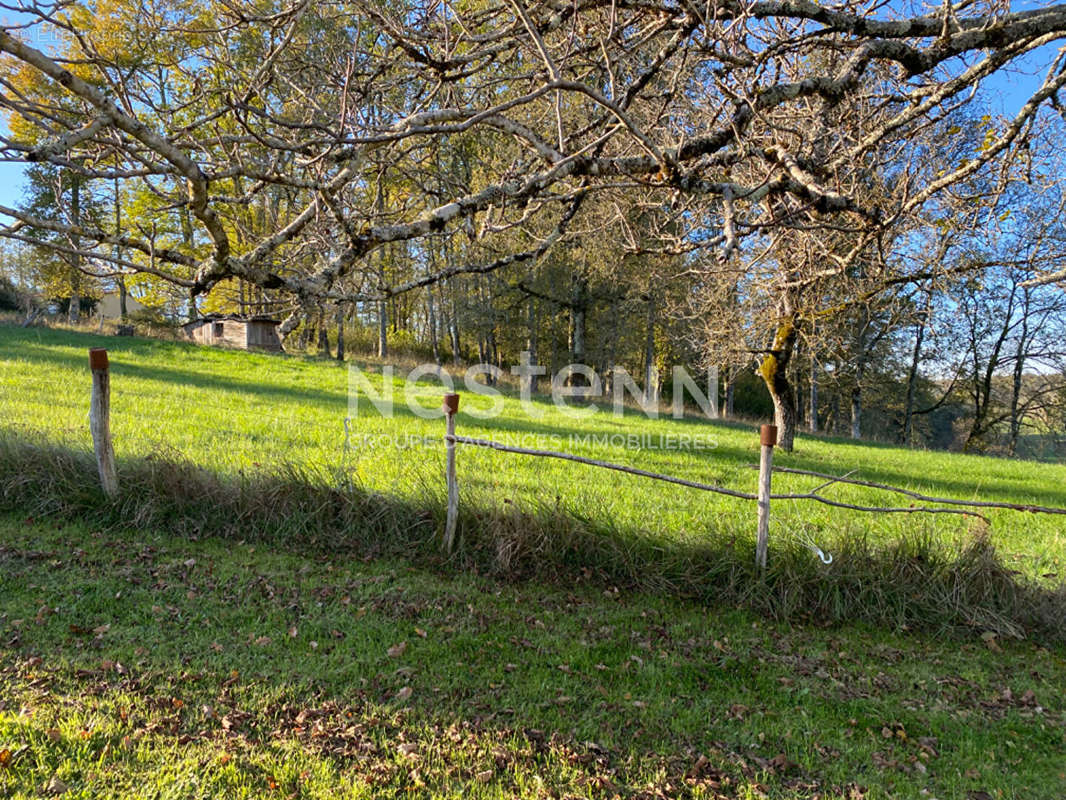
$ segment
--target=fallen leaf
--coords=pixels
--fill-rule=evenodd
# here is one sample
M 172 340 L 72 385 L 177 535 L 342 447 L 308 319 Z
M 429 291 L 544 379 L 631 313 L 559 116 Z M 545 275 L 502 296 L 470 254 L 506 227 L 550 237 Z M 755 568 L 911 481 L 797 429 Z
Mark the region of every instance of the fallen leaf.
M 402 702 L 407 700 L 411 697 L 413 693 L 413 689 L 408 686 L 404 686 L 395 694 L 395 699 Z
M 254 642 L 258 646 L 265 646 L 270 644 L 273 640 L 268 636 L 264 636 L 257 637 Z
M 421 628 L 415 627 L 414 630 L 415 634 L 422 638 L 427 638 L 427 632 Z
M 292 626 L 288 632 L 290 638 L 296 638 L 298 635 L 298 629 L 296 626 Z
M 492 778 L 495 773 L 491 770 L 484 770 L 476 773 L 476 780 L 483 783 L 488 783 Z
M 8 749 L 0 750 L 0 767 L 9 767 L 13 759 L 12 752 Z
M 403 655 L 407 648 L 407 642 L 405 641 L 388 648 L 387 653 L 389 657 L 396 658 Z
M 418 744 L 414 743 L 400 743 L 397 748 L 400 754 L 407 757 L 412 757 L 417 755 L 419 750 Z
M 68 785 L 56 776 L 53 776 L 44 788 L 44 793 L 52 795 L 60 795 L 68 791 L 69 789 Z

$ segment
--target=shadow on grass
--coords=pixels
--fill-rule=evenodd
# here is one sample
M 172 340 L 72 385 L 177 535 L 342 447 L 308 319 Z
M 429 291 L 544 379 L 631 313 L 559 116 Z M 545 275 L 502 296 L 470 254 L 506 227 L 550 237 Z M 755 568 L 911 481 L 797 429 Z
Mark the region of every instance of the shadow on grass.
M 112 348 L 111 365 L 112 374 L 118 377 L 127 376 L 181 386 L 188 386 L 213 391 L 229 391 L 267 399 L 271 398 L 288 403 L 303 401 L 346 409 L 347 403 L 347 390 L 332 391 L 295 386 L 288 383 L 267 384 L 262 381 L 262 372 L 257 370 L 253 379 L 242 380 L 238 377 L 228 377 L 213 373 L 206 373 L 174 367 L 153 367 L 125 362 L 115 356 Z M 75 370 L 87 369 L 87 362 L 85 358 L 33 345 L 23 345 L 19 352 L 20 357 L 34 362 L 59 366 Z
M 460 516 L 460 548 L 448 558 L 441 553 L 439 536 L 444 513 L 442 493 L 426 488 L 403 499 L 347 485 L 339 475 L 292 465 L 254 474 L 224 477 L 186 461 L 152 458 L 124 461 L 119 467 L 121 494 L 109 499 L 99 490 L 92 454 L 0 431 L 0 510 L 78 520 L 87 524 L 168 532 L 176 535 L 262 542 L 298 553 L 345 553 L 362 557 L 393 557 L 436 570 L 477 570 L 511 578 L 562 583 L 593 578 L 606 586 L 654 592 L 711 605 L 746 608 L 778 620 L 860 621 L 892 628 L 929 629 L 974 628 L 1010 635 L 1036 634 L 1059 641 L 1066 640 L 1066 585 L 1053 589 L 1029 583 L 1005 565 L 979 528 L 959 549 L 923 535 L 882 546 L 854 536 L 834 544 L 834 563 L 825 568 L 802 546 L 781 542 L 765 575 L 755 572 L 752 541 L 738 541 L 730 530 L 712 530 L 697 537 L 667 538 L 649 531 L 622 529 L 601 518 L 584 518 L 562 507 L 524 507 L 487 496 L 467 498 Z

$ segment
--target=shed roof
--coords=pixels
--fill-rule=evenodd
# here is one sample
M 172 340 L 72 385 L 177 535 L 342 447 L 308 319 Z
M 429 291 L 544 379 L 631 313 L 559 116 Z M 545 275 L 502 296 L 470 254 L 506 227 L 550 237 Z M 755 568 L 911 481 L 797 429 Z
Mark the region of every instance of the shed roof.
M 262 315 L 250 316 L 244 316 L 237 314 L 207 314 L 184 324 L 182 328 L 190 328 L 204 324 L 221 321 L 232 321 L 246 323 L 264 323 L 274 325 L 281 325 L 280 321 Z

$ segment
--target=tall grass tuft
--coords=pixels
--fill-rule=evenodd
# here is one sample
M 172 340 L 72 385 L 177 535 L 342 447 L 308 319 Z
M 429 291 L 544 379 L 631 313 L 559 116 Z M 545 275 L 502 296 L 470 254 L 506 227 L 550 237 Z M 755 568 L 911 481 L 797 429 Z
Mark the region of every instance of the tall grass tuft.
M 92 453 L 0 431 L 0 511 L 77 520 L 102 527 L 167 531 L 191 538 L 212 536 L 310 552 L 367 557 L 396 557 L 437 570 L 466 569 L 506 578 L 558 582 L 591 581 L 625 590 L 653 592 L 714 606 L 743 607 L 777 620 L 830 624 L 857 621 L 898 629 L 975 630 L 1005 636 L 1036 636 L 1066 642 L 1066 586 L 1045 587 L 1007 568 L 984 532 L 978 529 L 962 544 L 944 543 L 923 530 L 891 544 L 873 544 L 859 528 L 841 532 L 832 544 L 833 564 L 824 565 L 796 540 L 775 534 L 768 571 L 760 576 L 754 568 L 754 543 L 724 529 L 683 536 L 615 527 L 607 513 L 583 512 L 549 503 L 532 507 L 477 494 L 462 497 L 459 549 L 446 558 L 440 548 L 445 496 L 426 474 L 421 489 L 403 498 L 366 490 L 333 470 L 292 465 L 226 477 L 168 453 L 119 463 L 120 495 L 108 499 L 99 488 Z

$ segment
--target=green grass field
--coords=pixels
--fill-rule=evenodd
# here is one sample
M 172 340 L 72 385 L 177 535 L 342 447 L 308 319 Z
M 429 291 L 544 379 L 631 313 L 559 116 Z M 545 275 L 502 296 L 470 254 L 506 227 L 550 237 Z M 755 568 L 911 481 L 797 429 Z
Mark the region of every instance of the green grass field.
M 230 352 L 178 343 L 0 326 L 0 419 L 4 428 L 44 435 L 56 442 L 84 449 L 92 447 L 86 420 L 90 382 L 86 349 L 95 346 L 109 347 L 113 372 L 112 425 L 117 457 L 183 457 L 214 470 L 236 474 L 291 463 L 345 472 L 357 485 L 399 497 L 443 493 L 443 421 L 421 419 L 399 402 L 393 418 L 382 418 L 365 398 L 350 425 L 347 449 L 344 421 L 349 412 L 348 370 L 336 363 L 308 358 Z M 668 542 L 724 535 L 749 543 L 754 536 L 754 504 L 565 462 L 504 454 L 466 447 L 457 456 L 462 499 L 469 505 L 503 505 L 565 509 L 581 518 L 603 520 L 621 536 L 637 530 Z M 514 398 L 507 398 L 501 416 L 484 421 L 469 416 L 470 407 L 487 407 L 489 401 L 465 393 L 457 427 L 461 434 L 550 447 L 685 478 L 750 491 L 755 490 L 758 437 L 752 426 L 696 420 L 650 419 L 634 413 L 618 419 L 605 411 L 579 421 L 564 415 L 546 399 L 536 403 L 541 419 L 530 419 Z M 794 454 L 776 453 L 776 464 L 857 477 L 950 497 L 1066 506 L 1066 466 L 955 455 L 800 436 Z M 775 504 L 771 542 L 814 541 L 830 552 L 842 541 L 859 537 L 887 541 L 922 535 L 953 543 L 969 535 L 971 522 L 956 516 L 862 514 L 799 500 Z M 1029 576 L 1060 575 L 1066 556 L 1066 526 L 1060 518 L 993 510 L 990 537 L 1012 568 Z M 834 498 L 867 505 L 907 505 L 891 494 L 842 485 L 827 493 Z M 700 449 L 657 449 L 666 436 L 692 435 L 714 445 Z M 821 482 L 813 478 L 776 476 L 775 492 L 808 490 Z M 428 379 L 416 388 L 416 399 L 429 408 L 439 405 L 441 385 Z M 631 449 L 620 440 L 633 435 L 653 448 Z M 405 389 L 397 377 L 394 396 L 402 402 Z
M 0 797 L 135 798 L 295 797 L 750 798 L 1060 798 L 1066 794 L 1066 647 L 1062 631 L 1063 518 L 995 511 L 990 526 L 955 516 L 865 514 L 794 501 L 774 504 L 770 572 L 763 583 L 751 575 L 754 504 L 568 463 L 461 447 L 458 462 L 465 534 L 459 554 L 446 559 L 437 546 L 443 493 L 443 423 L 404 412 L 386 420 L 365 402 L 345 436 L 349 373 L 333 362 L 213 350 L 177 343 L 0 327 Z M 600 413 L 577 422 L 541 401 L 542 418 L 530 420 L 512 397 L 496 420 L 459 416 L 459 433 L 514 439 L 751 492 L 759 440 L 752 426 Z M 794 454 L 777 453 L 778 464 L 861 477 L 946 496 L 1066 506 L 1066 468 L 801 437 Z M 95 487 L 86 417 L 90 382 L 86 350 L 108 346 L 113 371 L 112 425 L 125 493 L 110 502 Z M 621 433 L 653 442 L 683 433 L 715 442 L 703 450 L 634 449 L 586 438 Z M 523 569 L 512 571 L 467 551 L 495 539 L 524 543 Z M 891 495 L 840 486 L 830 496 L 869 505 L 899 504 Z M 997 596 L 1018 594 L 1024 622 L 1002 626 Z M 1041 614 L 1056 638 L 1011 638 Z M 810 539 L 838 556 L 828 568 L 796 544 Z M 987 533 L 999 562 L 961 547 Z M 816 480 L 779 475 L 775 491 L 808 489 Z M 442 389 L 428 380 L 416 392 L 426 407 L 438 405 Z
M 606 592 L 596 585 L 512 585 L 470 575 L 440 576 L 391 561 L 362 562 L 217 540 L 195 542 L 149 531 L 121 532 L 0 517 L 0 797 L 133 798 L 563 797 L 824 798 L 1061 798 L 1065 791 L 1064 651 L 1031 642 L 944 639 L 859 628 L 787 627 L 738 612 L 718 612 L 656 596 Z

